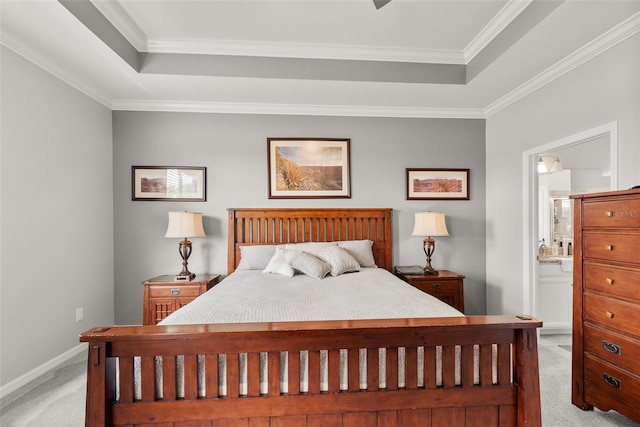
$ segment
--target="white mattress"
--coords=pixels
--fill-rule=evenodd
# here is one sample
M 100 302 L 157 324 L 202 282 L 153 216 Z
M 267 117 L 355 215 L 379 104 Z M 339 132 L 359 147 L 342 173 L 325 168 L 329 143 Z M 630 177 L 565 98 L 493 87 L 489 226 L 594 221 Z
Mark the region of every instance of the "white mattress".
M 452 307 L 404 282 L 386 270 L 378 268 L 365 268 L 358 272 L 344 274 L 337 277 L 329 277 L 319 280 L 300 274 L 290 277 L 266 273 L 256 270 L 236 271 L 213 288 L 165 319 L 159 324 L 190 324 L 327 320 L 438 317 L 463 316 L 460 312 Z

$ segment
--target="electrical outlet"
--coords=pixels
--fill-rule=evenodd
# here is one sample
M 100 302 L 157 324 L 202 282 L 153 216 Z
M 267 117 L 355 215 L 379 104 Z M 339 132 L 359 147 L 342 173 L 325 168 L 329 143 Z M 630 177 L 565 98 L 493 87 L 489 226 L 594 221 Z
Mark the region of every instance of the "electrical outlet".
M 83 307 L 81 307 L 76 309 L 76 321 L 80 321 L 83 320 Z

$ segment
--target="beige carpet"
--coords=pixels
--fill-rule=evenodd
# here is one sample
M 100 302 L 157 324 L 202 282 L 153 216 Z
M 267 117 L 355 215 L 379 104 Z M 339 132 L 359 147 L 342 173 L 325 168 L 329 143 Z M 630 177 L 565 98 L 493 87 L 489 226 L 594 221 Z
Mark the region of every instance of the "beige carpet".
M 0 427 L 82 427 L 84 423 L 85 383 L 86 357 L 82 353 L 58 369 L 48 378 L 44 378 L 18 391 L 0 403 Z M 637 424 L 614 412 L 582 411 L 570 403 L 570 369 L 571 357 L 569 336 L 542 336 L 540 341 L 541 399 L 544 427 L 637 427 Z

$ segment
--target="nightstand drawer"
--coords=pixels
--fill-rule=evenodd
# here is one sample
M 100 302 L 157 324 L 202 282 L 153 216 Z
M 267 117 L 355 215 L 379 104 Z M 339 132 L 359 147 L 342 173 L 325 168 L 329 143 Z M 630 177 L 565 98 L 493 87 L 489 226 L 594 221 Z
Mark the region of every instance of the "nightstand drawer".
M 458 291 L 459 281 L 457 280 L 454 281 L 450 280 L 423 280 L 418 279 L 410 281 L 413 286 L 425 292 L 431 293 L 436 292 Z
M 437 298 L 464 313 L 464 301 L 463 280 L 465 276 L 446 270 L 440 270 L 439 275 L 419 274 L 404 274 L 396 271 L 396 275 L 401 279 L 416 288 Z
M 161 298 L 166 297 L 170 298 L 181 297 L 191 297 L 193 298 L 199 296 L 201 293 L 201 286 L 149 286 L 149 297 L 156 298 Z

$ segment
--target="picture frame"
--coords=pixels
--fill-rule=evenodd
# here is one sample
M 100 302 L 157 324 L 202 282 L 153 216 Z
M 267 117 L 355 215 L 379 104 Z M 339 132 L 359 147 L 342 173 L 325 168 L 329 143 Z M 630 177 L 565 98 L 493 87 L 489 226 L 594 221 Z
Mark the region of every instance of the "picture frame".
M 406 168 L 406 196 L 407 200 L 470 200 L 469 181 L 470 169 L 446 169 L 424 168 L 412 169 Z
M 132 201 L 177 201 L 200 202 L 206 201 L 206 167 L 174 166 L 132 166 L 131 177 L 132 175 Z
M 323 198 L 351 198 L 350 167 L 350 139 L 328 138 L 267 138 L 268 164 L 268 199 L 300 199 Z

